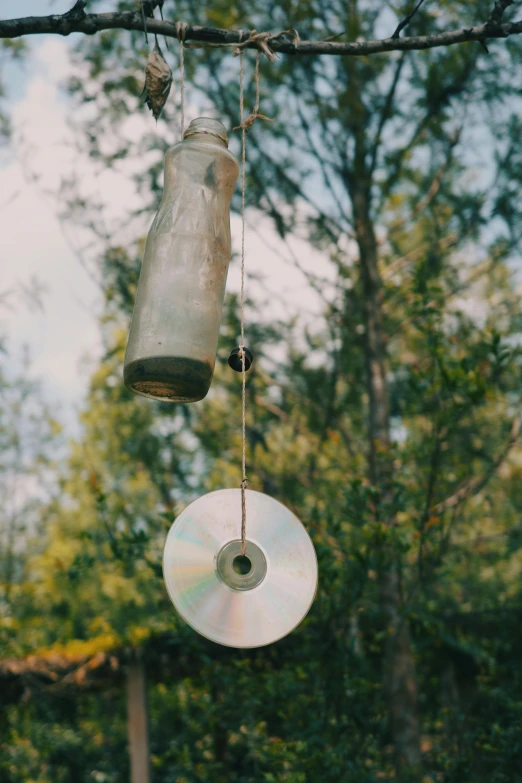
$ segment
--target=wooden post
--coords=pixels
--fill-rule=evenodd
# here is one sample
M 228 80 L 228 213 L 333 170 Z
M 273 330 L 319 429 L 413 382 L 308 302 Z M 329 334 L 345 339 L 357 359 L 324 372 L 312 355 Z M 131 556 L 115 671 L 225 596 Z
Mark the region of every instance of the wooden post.
M 128 723 L 128 735 L 131 775 L 131 783 L 151 783 L 149 755 L 148 717 L 145 668 L 141 659 L 137 658 L 127 665 L 127 701 Z

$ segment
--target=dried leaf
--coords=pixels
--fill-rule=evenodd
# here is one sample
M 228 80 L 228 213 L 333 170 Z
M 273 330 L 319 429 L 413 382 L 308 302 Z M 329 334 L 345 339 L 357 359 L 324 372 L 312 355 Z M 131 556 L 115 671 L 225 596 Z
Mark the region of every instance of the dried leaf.
M 172 72 L 157 43 L 149 55 L 145 73 L 144 101 L 151 110 L 155 119 L 158 119 L 167 100 L 172 84 Z

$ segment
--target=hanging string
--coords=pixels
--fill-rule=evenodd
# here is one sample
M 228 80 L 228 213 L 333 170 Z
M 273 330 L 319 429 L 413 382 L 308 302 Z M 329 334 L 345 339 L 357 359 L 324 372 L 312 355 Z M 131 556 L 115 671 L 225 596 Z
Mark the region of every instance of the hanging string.
M 235 50 L 240 60 L 239 96 L 240 100 L 240 125 L 233 130 L 241 129 L 242 146 L 241 165 L 241 219 L 242 223 L 240 317 L 241 334 L 240 339 L 239 354 L 242 364 L 242 469 L 241 492 L 242 518 L 241 529 L 241 555 L 245 555 L 246 545 L 246 490 L 248 486 L 248 481 L 246 473 L 246 364 L 245 341 L 245 201 L 246 179 L 246 135 L 248 130 L 257 119 L 272 120 L 259 112 L 260 100 L 260 62 L 261 54 L 265 50 L 258 44 L 254 74 L 256 95 L 254 109 L 245 120 L 244 117 L 244 49 Z
M 181 127 L 181 139 L 183 139 L 185 123 L 185 90 L 184 67 L 184 60 L 185 38 L 188 25 L 183 22 L 176 22 L 176 31 L 180 46 L 180 107 L 181 121 L 180 119 Z
M 164 0 L 161 0 L 159 7 L 161 20 L 164 21 L 163 12 L 163 6 Z M 167 51 L 170 51 L 170 46 L 169 48 L 168 40 L 166 36 L 164 36 L 164 40 Z
M 256 96 L 254 108 L 244 121 L 241 113 L 241 124 L 233 129 L 236 130 L 241 129 L 244 135 L 246 133 L 257 119 L 269 121 L 273 121 L 273 118 L 267 117 L 266 115 L 259 113 L 260 101 L 260 69 L 261 49 L 257 49 L 254 75 Z M 240 106 L 242 99 L 242 92 L 243 66 L 242 62 L 243 58 L 243 49 L 239 49 L 240 65 Z
M 140 4 L 142 19 L 143 21 L 145 38 L 147 46 L 148 46 L 148 35 L 146 21 L 144 9 L 143 4 L 143 0 L 141 0 Z
M 247 128 L 243 120 L 244 112 L 244 64 L 243 49 L 240 53 L 240 116 L 242 135 L 241 180 L 241 210 L 242 230 L 241 253 L 241 282 L 240 305 L 240 323 L 241 329 L 239 357 L 242 363 L 242 469 L 241 492 L 242 517 L 241 528 L 241 555 L 245 556 L 246 546 L 246 490 L 248 486 L 248 481 L 246 473 L 246 384 L 245 347 L 245 226 L 245 188 L 246 166 L 246 132 Z
M 143 0 L 141 0 L 140 5 L 141 13 L 143 22 L 145 39 L 145 40 L 148 47 L 148 33 L 145 14 Z M 158 4 L 162 21 L 164 21 L 163 12 L 163 8 L 164 0 L 160 0 Z M 154 32 L 155 44 L 159 51 L 159 46 L 156 32 L 155 34 Z M 164 36 L 164 40 L 167 50 L 169 50 L 169 45 L 166 36 Z M 154 17 L 154 10 L 152 10 L 152 17 Z

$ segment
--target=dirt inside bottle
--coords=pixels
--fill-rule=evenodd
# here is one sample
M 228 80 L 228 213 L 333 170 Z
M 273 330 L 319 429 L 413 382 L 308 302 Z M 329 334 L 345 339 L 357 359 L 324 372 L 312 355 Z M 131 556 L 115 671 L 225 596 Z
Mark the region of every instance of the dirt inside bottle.
M 156 356 L 137 360 L 124 367 L 124 384 L 134 392 L 140 395 L 157 400 L 164 401 L 194 402 L 203 399 L 206 395 L 209 389 L 213 373 L 213 369 L 209 363 L 203 362 L 186 357 Z

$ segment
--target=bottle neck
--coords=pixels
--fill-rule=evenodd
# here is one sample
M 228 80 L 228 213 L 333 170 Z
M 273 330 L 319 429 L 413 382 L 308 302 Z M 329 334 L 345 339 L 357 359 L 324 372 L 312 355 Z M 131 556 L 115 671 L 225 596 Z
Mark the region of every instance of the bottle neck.
M 225 128 L 219 121 L 208 118 L 199 118 L 192 121 L 183 136 L 183 140 L 195 140 L 199 142 L 203 142 L 215 144 L 219 144 L 221 147 L 228 148 L 228 140 Z
M 183 140 L 200 142 L 212 144 L 216 144 L 224 148 L 228 147 L 224 140 L 217 134 L 211 131 L 198 130 L 190 133 L 184 133 Z

